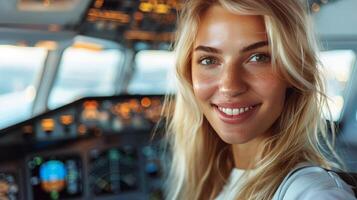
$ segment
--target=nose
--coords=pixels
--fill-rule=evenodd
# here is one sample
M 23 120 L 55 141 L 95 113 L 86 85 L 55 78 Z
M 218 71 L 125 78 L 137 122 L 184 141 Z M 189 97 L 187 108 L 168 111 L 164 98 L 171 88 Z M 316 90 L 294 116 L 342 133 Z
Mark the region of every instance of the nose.
M 221 93 L 225 96 L 232 97 L 238 96 L 242 94 L 247 90 L 248 86 L 246 81 L 246 77 L 244 77 L 245 74 L 243 69 L 235 64 L 225 65 L 221 76 L 220 81 L 220 85 L 219 89 Z

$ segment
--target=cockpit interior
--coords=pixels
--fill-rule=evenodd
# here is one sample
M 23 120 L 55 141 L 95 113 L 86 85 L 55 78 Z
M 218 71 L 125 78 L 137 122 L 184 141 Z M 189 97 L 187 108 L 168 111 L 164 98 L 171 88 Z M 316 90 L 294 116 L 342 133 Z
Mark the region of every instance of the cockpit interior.
M 116 199 L 131 200 L 164 200 L 165 178 L 169 161 L 164 140 L 164 133 L 165 122 L 162 111 L 165 94 L 175 94 L 174 74 L 175 56 L 172 47 L 175 37 L 177 15 L 185 1 L 180 0 L 0 0 L 0 200 L 112 200 Z M 357 0 L 307 0 L 321 43 L 321 61 L 325 72 L 330 105 L 335 124 L 339 127 L 336 140 L 336 145 L 350 173 L 357 173 L 357 25 Z

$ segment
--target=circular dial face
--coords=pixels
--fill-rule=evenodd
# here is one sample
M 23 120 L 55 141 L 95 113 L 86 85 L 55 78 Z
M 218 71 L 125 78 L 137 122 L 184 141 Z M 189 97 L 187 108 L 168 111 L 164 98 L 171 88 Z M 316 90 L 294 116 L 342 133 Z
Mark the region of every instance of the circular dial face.
M 40 166 L 40 175 L 41 185 L 43 190 L 49 193 L 54 192 L 58 192 L 64 189 L 65 187 L 66 178 L 67 174 L 67 170 L 63 162 L 56 160 L 51 160 L 44 163 Z
M 30 171 L 31 176 L 30 180 L 32 188 L 33 199 L 49 200 L 66 199 L 71 198 L 78 197 L 82 195 L 82 173 L 81 175 L 82 168 L 80 156 L 70 155 L 68 156 L 53 156 L 49 157 L 35 156 L 30 159 L 27 164 Z
M 14 174 L 10 173 L 0 172 L 0 199 L 3 200 L 17 200 L 18 198 L 19 187 Z

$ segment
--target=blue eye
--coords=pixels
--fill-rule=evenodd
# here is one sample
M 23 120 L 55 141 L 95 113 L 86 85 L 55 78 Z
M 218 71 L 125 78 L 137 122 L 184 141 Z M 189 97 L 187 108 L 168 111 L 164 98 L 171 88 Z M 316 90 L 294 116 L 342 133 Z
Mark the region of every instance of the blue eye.
M 272 60 L 271 59 L 270 55 L 262 53 L 258 53 L 253 55 L 248 59 L 249 62 L 264 63 L 268 63 Z
M 210 57 L 206 57 L 204 58 L 203 58 L 199 60 L 199 64 L 208 66 L 209 65 L 216 65 L 218 64 L 218 60 L 214 58 Z

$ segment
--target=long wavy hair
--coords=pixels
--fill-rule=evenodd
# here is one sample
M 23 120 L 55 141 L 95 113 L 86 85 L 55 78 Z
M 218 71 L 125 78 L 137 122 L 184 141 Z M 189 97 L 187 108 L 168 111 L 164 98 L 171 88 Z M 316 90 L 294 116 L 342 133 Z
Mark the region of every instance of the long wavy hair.
M 201 200 L 214 199 L 222 189 L 225 184 L 234 165 L 231 146 L 220 139 L 206 119 L 199 107 L 193 92 L 191 73 L 191 63 L 193 47 L 201 17 L 208 8 L 214 5 L 219 5 L 233 13 L 247 15 L 258 15 L 263 16 L 270 49 L 272 54 L 272 67 L 282 79 L 292 86 L 287 92 L 283 112 L 274 125 L 274 135 L 270 136 L 263 144 L 262 158 L 255 164 L 254 176 L 247 176 L 240 191 L 237 191 L 237 199 L 262 200 L 272 199 L 276 190 L 284 178 L 298 163 L 307 162 L 321 166 L 325 168 L 338 167 L 338 157 L 333 149 L 333 137 L 328 133 L 326 120 L 320 116 L 326 103 L 323 82 L 320 76 L 319 61 L 317 57 L 318 47 L 311 24 L 311 17 L 303 3 L 297 0 L 186 0 L 181 11 L 177 32 L 177 37 L 175 42 L 177 90 L 174 103 L 171 96 L 167 96 L 166 103 L 167 107 L 173 106 L 168 115 L 169 122 L 166 136 L 169 143 L 172 154 L 166 194 L 167 199 Z

